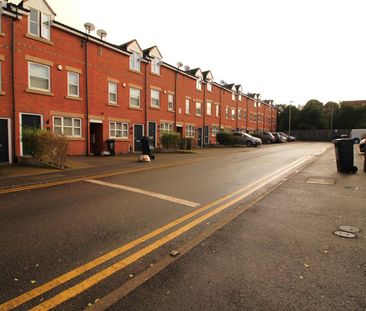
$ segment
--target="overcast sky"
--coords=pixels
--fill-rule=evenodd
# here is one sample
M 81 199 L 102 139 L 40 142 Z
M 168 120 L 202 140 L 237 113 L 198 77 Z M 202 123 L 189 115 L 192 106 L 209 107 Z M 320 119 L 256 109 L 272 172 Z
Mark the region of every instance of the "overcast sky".
M 262 99 L 273 99 L 277 104 L 293 102 L 297 105 L 303 105 L 310 99 L 315 98 L 324 102 L 346 100 L 366 99 L 366 0 L 190 0 L 178 1 L 174 0 L 136 1 L 110 0 L 47 0 L 57 15 L 55 20 L 84 31 L 83 22 L 92 22 L 98 29 L 102 28 L 108 32 L 107 41 L 116 44 L 121 44 L 136 38 L 143 50 L 156 44 L 163 55 L 165 61 L 173 65 L 180 61 L 192 68 L 199 67 L 203 70 L 211 70 L 217 83 L 222 79 L 228 83 L 242 84 L 244 91 L 261 93 Z

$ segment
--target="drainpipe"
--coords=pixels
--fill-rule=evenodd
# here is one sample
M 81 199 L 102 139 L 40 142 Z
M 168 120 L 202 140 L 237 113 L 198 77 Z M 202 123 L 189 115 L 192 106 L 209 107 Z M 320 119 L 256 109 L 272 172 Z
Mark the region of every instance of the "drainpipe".
M 238 100 L 236 95 L 235 93 L 236 107 L 236 117 L 235 115 L 236 119 L 236 127 L 235 131 L 239 130 L 238 129 Z
M 219 131 L 221 131 L 222 123 L 222 108 L 221 110 L 222 106 L 222 90 L 220 87 L 220 97 L 219 112 L 219 117 L 220 115 L 219 122 Z
M 89 98 L 88 79 L 88 45 L 89 35 L 87 32 L 85 40 L 85 87 L 86 93 L 85 97 L 86 109 L 86 131 L 85 135 L 86 139 L 86 154 L 88 157 L 89 153 L 89 106 Z
M 14 163 L 16 160 L 16 142 L 17 144 L 16 135 L 16 114 L 15 83 L 15 22 L 18 18 L 18 7 L 16 6 L 15 16 L 12 20 L 12 27 L 11 42 L 12 58 L 11 62 L 12 70 L 12 75 L 11 79 L 12 87 L 12 136 L 12 159 Z
M 177 86 L 178 74 L 179 68 L 178 68 L 175 74 L 175 80 L 174 101 L 174 131 L 177 132 L 177 109 L 178 111 L 177 104 Z
M 145 131 L 145 136 L 148 136 L 148 123 L 147 118 L 148 120 L 148 114 L 147 110 L 148 106 L 147 101 L 147 68 L 149 63 L 145 63 L 145 75 L 144 79 L 145 93 L 144 100 L 145 98 L 145 115 L 144 113 L 145 121 L 145 128 L 144 133 Z M 157 128 L 156 131 L 157 133 Z
M 203 87 L 204 87 L 203 102 L 203 136 L 202 147 L 205 147 L 205 131 L 206 115 L 206 87 L 208 86 L 202 83 Z M 207 134 L 208 136 L 208 133 Z
M 246 132 L 248 132 L 248 125 L 249 113 L 249 109 L 248 98 L 246 97 L 245 96 L 246 100 Z

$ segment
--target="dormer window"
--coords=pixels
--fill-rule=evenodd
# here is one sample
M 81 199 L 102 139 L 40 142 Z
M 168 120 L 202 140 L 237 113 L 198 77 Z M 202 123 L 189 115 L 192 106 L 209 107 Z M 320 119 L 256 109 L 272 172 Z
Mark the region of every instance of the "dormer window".
M 161 60 L 159 58 L 155 58 L 152 60 L 151 67 L 152 73 L 159 75 L 160 75 L 160 66 Z
M 45 39 L 50 40 L 50 28 L 51 16 L 47 14 L 31 8 L 30 10 L 29 21 L 29 33 L 35 36 L 41 37 Z
M 132 54 L 130 56 L 130 69 L 136 71 L 140 72 L 140 66 L 141 58 L 141 54 L 135 51 L 132 51 Z
M 200 79 L 197 79 L 196 82 L 196 89 L 200 91 L 202 90 L 202 83 Z

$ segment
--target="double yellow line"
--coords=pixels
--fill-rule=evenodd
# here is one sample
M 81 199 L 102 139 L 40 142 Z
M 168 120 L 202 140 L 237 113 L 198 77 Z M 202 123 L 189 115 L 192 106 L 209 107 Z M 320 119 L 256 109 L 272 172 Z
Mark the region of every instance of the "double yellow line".
M 263 187 L 295 169 L 295 168 L 308 163 L 315 157 L 310 156 L 306 156 L 250 184 L 232 193 L 222 197 L 212 202 L 141 237 L 120 247 L 115 250 L 81 266 L 42 285 L 0 305 L 0 310 L 9 310 L 17 307 L 49 291 L 54 288 L 67 282 L 107 261 L 153 238 L 162 233 L 227 200 L 233 199 L 221 205 L 168 234 L 138 251 L 103 270 L 95 274 L 83 281 L 36 306 L 32 310 L 49 310 L 72 298 L 85 291 L 96 284 L 157 249 L 170 241 L 231 206 Z

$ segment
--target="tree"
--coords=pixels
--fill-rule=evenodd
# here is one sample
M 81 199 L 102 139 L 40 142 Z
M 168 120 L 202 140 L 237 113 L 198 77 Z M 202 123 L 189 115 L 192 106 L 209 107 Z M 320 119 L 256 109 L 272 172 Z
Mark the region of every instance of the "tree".
M 322 129 L 326 128 L 326 127 L 323 108 L 323 103 L 315 99 L 311 99 L 313 100 L 309 100 L 300 112 L 300 119 L 299 128 L 305 130 Z
M 289 129 L 289 112 L 290 106 L 281 104 L 282 105 L 277 105 L 278 110 L 277 123 L 277 131 L 288 131 Z M 300 110 L 296 107 L 291 105 L 291 129 L 295 130 L 298 129 Z
M 323 108 L 324 114 L 324 123 L 326 126 L 326 127 L 330 129 L 331 127 L 332 119 L 333 117 L 333 129 L 336 128 L 337 128 L 336 125 L 337 116 L 339 112 L 339 104 L 335 102 L 330 101 L 326 103 Z

